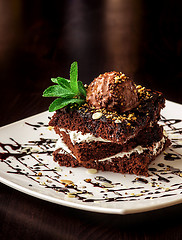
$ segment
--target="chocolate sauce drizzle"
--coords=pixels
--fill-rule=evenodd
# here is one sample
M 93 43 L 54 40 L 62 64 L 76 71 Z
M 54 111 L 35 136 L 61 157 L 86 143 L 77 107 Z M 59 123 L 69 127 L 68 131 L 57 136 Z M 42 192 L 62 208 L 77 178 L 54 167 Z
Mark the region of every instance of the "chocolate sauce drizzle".
M 58 168 L 51 168 L 48 163 L 45 163 L 43 159 L 47 156 L 51 156 L 55 146 L 56 139 L 46 138 L 40 138 L 37 140 L 30 140 L 23 144 L 18 143 L 14 138 L 9 138 L 9 143 L 0 143 L 0 149 L 3 149 L 0 153 L 0 160 L 9 167 L 8 174 L 18 174 L 31 180 L 28 186 L 30 188 L 34 186 L 34 184 L 38 184 L 45 188 L 54 190 L 58 193 L 67 195 L 69 197 L 73 197 L 84 202 L 110 202 L 133 201 L 137 201 L 141 199 L 148 199 L 163 198 L 177 195 L 182 193 L 179 189 L 182 189 L 182 183 L 171 184 L 171 180 L 175 177 L 182 178 L 182 170 L 169 165 L 168 162 L 179 161 L 182 159 L 182 154 L 176 151 L 182 148 L 182 144 L 179 143 L 179 138 L 175 137 L 171 139 L 172 145 L 170 148 L 170 152 L 164 153 L 164 162 L 159 163 L 149 168 L 150 176 L 148 177 L 134 176 L 129 188 L 125 186 L 120 182 L 115 182 L 101 175 L 90 178 L 84 178 L 85 189 L 71 181 L 60 181 L 64 177 Z M 182 120 L 176 119 L 167 119 L 162 116 L 161 118 L 161 122 L 167 129 L 166 131 L 171 134 L 182 134 L 182 127 L 178 128 L 176 125 L 182 122 Z M 48 126 L 42 122 L 38 122 L 35 124 L 24 122 L 29 127 L 31 127 L 35 130 L 40 130 Z M 98 197 L 92 192 L 86 189 L 91 186 L 98 191 Z M 73 170 L 69 172 L 69 178 L 75 172 Z
M 26 122 L 24 123 L 27 125 L 33 127 L 34 130 L 37 130 L 37 128 L 46 127 L 48 127 L 48 125 L 43 123 L 44 122 L 37 122 L 37 124 L 33 124 Z

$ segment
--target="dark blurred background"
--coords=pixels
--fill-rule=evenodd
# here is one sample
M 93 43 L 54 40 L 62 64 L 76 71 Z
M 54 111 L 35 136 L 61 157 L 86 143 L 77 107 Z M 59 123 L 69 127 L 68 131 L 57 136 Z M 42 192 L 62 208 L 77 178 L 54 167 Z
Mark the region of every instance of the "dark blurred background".
M 51 84 L 50 78 L 60 76 L 68 78 L 70 65 L 74 60 L 78 61 L 79 67 L 79 79 L 85 83 L 89 83 L 102 72 L 115 70 L 123 72 L 134 79 L 137 84 L 141 84 L 152 89 L 162 91 L 167 99 L 175 102 L 182 103 L 182 0 L 160 0 L 156 1 L 138 0 L 0 0 L 0 110 L 0 126 L 4 125 L 41 112 L 47 110 L 52 99 L 42 97 L 42 91 Z M 182 239 L 182 223 L 181 216 L 182 204 L 167 208 L 137 215 L 120 216 L 92 213 L 57 205 L 28 196 L 0 183 L 0 239 L 65 239 L 128 239 L 143 240 Z
M 114 70 L 121 71 L 134 79 L 137 83 L 156 90 L 162 91 L 167 99 L 177 102 L 182 104 L 182 1 L 176 1 L 162 0 L 158 1 L 126 0 L 54 0 L 50 1 L 40 0 L 0 0 L 0 74 L 1 84 L 0 105 L 1 109 L 0 126 L 43 111 L 47 109 L 52 99 L 42 98 L 42 91 L 51 84 L 50 78 L 60 76 L 69 77 L 70 64 L 76 60 L 79 65 L 79 79 L 85 83 L 89 83 L 102 72 Z

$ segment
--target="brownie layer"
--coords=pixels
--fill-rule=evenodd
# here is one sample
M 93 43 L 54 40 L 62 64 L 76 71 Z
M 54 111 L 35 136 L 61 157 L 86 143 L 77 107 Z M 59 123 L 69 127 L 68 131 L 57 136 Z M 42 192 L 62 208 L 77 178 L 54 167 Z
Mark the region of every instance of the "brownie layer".
M 97 160 L 79 162 L 78 160 L 69 154 L 67 154 L 63 151 L 60 149 L 58 149 L 53 153 L 54 161 L 59 162 L 57 163 L 61 166 L 72 167 L 78 167 L 93 168 L 99 170 L 106 171 L 110 171 L 120 173 L 125 173 L 148 176 L 148 166 L 152 160 L 153 161 L 167 146 L 169 146 L 170 142 L 165 136 L 162 140 L 152 145 L 142 149 L 144 150 L 142 151 L 134 151 L 130 154 L 126 152 L 126 153 L 119 157 L 119 155 L 113 156 L 109 158 Z
M 130 144 L 126 144 L 122 145 L 119 144 L 95 141 L 87 143 L 86 142 L 78 143 L 73 144 L 70 139 L 69 135 L 64 132 L 62 132 L 62 139 L 64 142 L 68 147 L 79 162 L 86 161 L 90 161 L 99 159 L 114 155 L 119 152 L 124 151 L 128 151 L 137 145 L 136 144 L 136 143 L 131 142 Z
M 123 144 L 118 144 L 110 142 L 102 142 L 99 138 L 99 141 L 97 141 L 85 142 L 85 141 L 77 143 L 78 142 L 73 142 L 70 138 L 70 131 L 62 131 L 61 129 L 57 128 L 56 129 L 56 133 L 58 133 L 61 137 L 59 141 L 63 141 L 68 147 L 79 162 L 85 161 L 96 160 L 111 156 L 116 154 L 117 153 L 122 152 L 126 152 L 134 148 L 139 145 L 142 146 L 146 146 L 144 147 L 151 145 L 155 142 L 157 142 L 162 139 L 163 135 L 163 127 L 156 124 L 154 127 L 152 127 L 142 130 L 140 134 L 135 138 L 134 139 L 130 139 L 127 143 Z
M 138 90 L 138 94 L 140 103 L 136 108 L 130 111 L 120 114 L 116 112 L 110 112 L 105 109 L 96 109 L 90 106 L 86 103 L 78 109 L 71 110 L 67 110 L 66 108 L 56 111 L 51 120 L 49 124 L 52 126 L 54 126 L 71 130 L 77 130 L 83 133 L 90 133 L 97 137 L 101 137 L 104 139 L 106 139 L 118 144 L 123 144 L 132 138 L 136 137 L 139 132 L 143 129 L 148 127 L 153 122 L 157 122 L 159 119 L 161 110 L 164 106 L 165 100 L 162 94 L 158 92 L 151 91 L 141 87 L 142 86 L 137 86 Z

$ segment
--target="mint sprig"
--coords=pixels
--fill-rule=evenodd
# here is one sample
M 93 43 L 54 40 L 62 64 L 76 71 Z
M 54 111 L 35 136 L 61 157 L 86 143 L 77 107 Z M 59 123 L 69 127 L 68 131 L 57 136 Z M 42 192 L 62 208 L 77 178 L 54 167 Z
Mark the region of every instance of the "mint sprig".
M 78 81 L 78 66 L 77 62 L 73 62 L 71 65 L 70 70 L 70 80 L 60 77 L 55 78 L 51 78 L 51 81 L 58 85 L 53 85 L 47 88 L 43 93 L 43 97 L 59 97 L 53 101 L 49 107 L 49 111 L 52 112 L 62 108 L 66 106 L 72 107 L 75 106 L 79 106 L 85 103 L 86 95 L 86 90 L 81 81 Z
M 78 89 L 78 80 L 77 82 L 78 78 L 78 67 L 77 62 L 73 62 L 71 65 L 70 72 L 70 85 L 72 90 L 77 94 L 79 90 Z

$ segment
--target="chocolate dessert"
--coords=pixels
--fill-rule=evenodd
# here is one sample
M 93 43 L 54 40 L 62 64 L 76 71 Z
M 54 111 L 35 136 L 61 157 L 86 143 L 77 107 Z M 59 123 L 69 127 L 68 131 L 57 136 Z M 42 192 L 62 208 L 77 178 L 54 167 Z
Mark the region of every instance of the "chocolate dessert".
M 162 126 L 157 125 L 160 117 L 160 111 L 165 105 L 165 100 L 163 94 L 159 92 L 150 90 L 136 84 L 122 73 L 113 71 L 98 76 L 87 88 L 85 103 L 79 106 L 69 105 L 57 110 L 50 121 L 49 125 L 54 127 L 55 131 L 60 137 L 56 145 L 56 149 L 53 154 L 54 160 L 58 162 L 61 166 L 81 167 L 92 168 L 104 171 L 109 171 L 142 175 L 148 176 L 148 165 L 171 143 L 164 134 Z
M 113 71 L 107 73 L 101 74 L 96 78 L 94 80 L 89 86 L 87 90 L 87 95 L 86 99 L 88 103 L 92 106 L 94 106 L 99 109 L 101 108 L 105 108 L 112 111 L 115 110 L 121 112 L 127 111 L 137 106 L 139 102 L 138 101 L 137 89 L 133 81 L 127 77 L 122 73 Z

